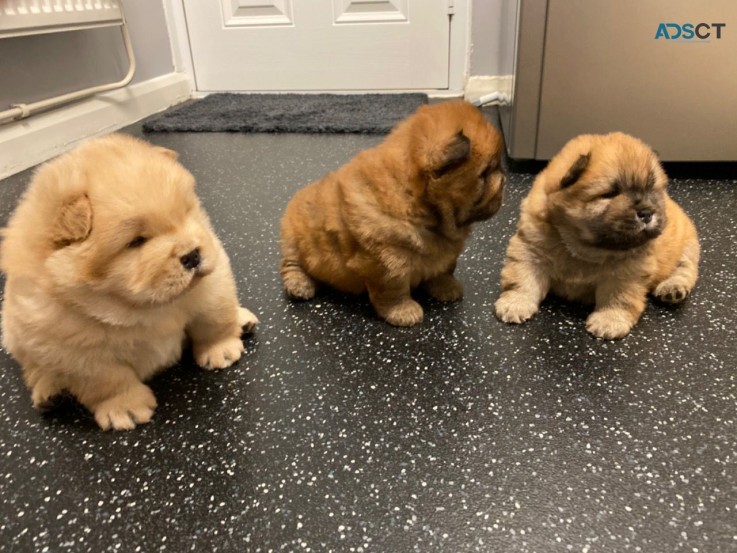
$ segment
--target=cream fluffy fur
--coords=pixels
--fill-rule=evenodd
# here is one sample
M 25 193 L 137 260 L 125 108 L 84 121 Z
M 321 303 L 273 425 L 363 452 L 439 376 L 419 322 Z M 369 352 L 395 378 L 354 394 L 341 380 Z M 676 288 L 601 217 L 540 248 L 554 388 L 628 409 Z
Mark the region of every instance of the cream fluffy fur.
M 242 355 L 241 329 L 252 330 L 258 319 L 238 304 L 236 288 L 227 257 L 194 193 L 194 177 L 176 161 L 176 153 L 124 135 L 112 135 L 89 142 L 40 168 L 3 233 L 0 266 L 7 276 L 2 316 L 3 345 L 20 362 L 36 408 L 45 409 L 59 392 L 68 391 L 92 412 L 101 428 L 128 429 L 149 421 L 157 404 L 153 392 L 142 382 L 179 360 L 186 338 L 191 340 L 197 364 L 207 368 L 226 368 Z

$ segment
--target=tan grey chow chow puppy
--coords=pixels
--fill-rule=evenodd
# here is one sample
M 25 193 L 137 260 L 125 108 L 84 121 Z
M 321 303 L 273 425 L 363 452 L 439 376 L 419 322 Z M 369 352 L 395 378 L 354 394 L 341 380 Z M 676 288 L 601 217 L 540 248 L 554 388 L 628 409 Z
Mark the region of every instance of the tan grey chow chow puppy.
M 614 339 L 626 336 L 639 319 L 645 307 L 648 292 L 665 303 L 680 303 L 688 297 L 696 283 L 700 248 L 695 227 L 690 219 L 666 192 L 667 178 L 654 152 L 639 139 L 620 133 L 605 135 L 583 135 L 571 140 L 538 176 L 522 205 L 517 231 L 510 242 L 501 278 L 502 293 L 495 305 L 496 315 L 504 322 L 522 323 L 537 312 L 540 302 L 550 292 L 567 299 L 596 305 L 586 322 L 587 330 L 598 338 Z

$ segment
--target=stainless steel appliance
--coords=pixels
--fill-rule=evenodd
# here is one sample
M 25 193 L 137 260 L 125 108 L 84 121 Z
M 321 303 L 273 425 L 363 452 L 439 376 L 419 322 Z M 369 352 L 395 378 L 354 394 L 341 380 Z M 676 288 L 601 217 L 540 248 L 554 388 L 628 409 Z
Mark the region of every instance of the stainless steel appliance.
M 603 133 L 618 130 L 638 136 L 651 145 L 665 161 L 737 160 L 737 1 L 726 0 L 515 0 L 505 7 L 517 11 L 516 43 L 513 51 L 515 70 L 512 104 L 501 109 L 502 124 L 510 157 L 525 159 L 549 159 L 571 138 L 582 133 Z

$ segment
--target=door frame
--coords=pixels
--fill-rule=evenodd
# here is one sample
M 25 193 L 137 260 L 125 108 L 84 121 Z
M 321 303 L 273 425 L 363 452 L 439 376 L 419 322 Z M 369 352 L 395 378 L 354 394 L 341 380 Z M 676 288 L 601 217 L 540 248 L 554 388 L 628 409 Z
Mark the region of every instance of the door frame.
M 412 90 L 418 92 L 424 92 L 431 96 L 438 97 L 463 95 L 469 71 L 470 53 L 469 43 L 471 18 L 471 0 L 447 0 L 449 6 L 453 12 L 450 22 L 448 89 L 440 89 Z M 175 71 L 185 74 L 193 92 L 193 97 L 200 97 L 206 95 L 198 90 L 192 57 L 191 48 L 186 23 L 186 15 L 183 4 L 183 0 L 163 0 L 164 7 L 173 55 Z M 379 93 L 383 90 L 373 90 L 367 92 Z M 398 92 L 398 90 L 392 90 L 386 92 Z M 341 91 L 330 91 L 334 93 Z

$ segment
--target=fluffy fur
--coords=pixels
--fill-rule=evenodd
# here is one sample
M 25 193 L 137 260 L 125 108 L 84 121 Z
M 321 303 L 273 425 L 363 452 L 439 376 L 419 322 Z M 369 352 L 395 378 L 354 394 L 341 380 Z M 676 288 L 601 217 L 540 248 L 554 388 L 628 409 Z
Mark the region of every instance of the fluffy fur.
M 411 298 L 410 290 L 422 284 L 432 296 L 445 302 L 462 298 L 462 286 L 452 275 L 472 223 L 490 218 L 501 206 L 504 177 L 500 165 L 501 140 L 497 130 L 491 126 L 478 109 L 465 102 L 448 102 L 423 107 L 396 127 L 383 143 L 361 153 L 343 167 L 298 191 L 288 204 L 282 220 L 281 245 L 281 273 L 286 293 L 297 300 L 314 297 L 316 281 L 326 283 L 342 291 L 353 293 L 368 291 L 370 300 L 379 315 L 392 325 L 411 326 L 423 320 L 423 309 Z
M 251 330 L 258 320 L 251 312 L 239 306 L 229 261 L 196 196 L 194 177 L 177 162 L 175 152 L 123 135 L 112 135 L 89 142 L 40 168 L 4 230 L 0 266 L 7 276 L 2 314 L 3 345 L 23 366 L 25 380 L 31 391 L 34 406 L 44 410 L 62 390 L 72 394 L 93 413 L 101 428 L 128 429 L 151 420 L 157 400 L 143 381 L 179 360 L 186 336 L 192 341 L 196 363 L 206 368 L 225 368 L 240 358 L 242 352 L 241 329 Z
M 587 330 L 597 338 L 614 339 L 626 336 L 639 319 L 645 307 L 648 292 L 665 303 L 682 303 L 694 288 L 698 275 L 699 243 L 693 222 L 666 193 L 667 178 L 653 151 L 639 139 L 620 133 L 605 135 L 583 135 L 571 140 L 537 177 L 527 198 L 523 201 L 517 230 L 510 242 L 501 278 L 502 293 L 495 306 L 497 316 L 504 322 L 520 323 L 532 317 L 549 291 L 566 299 L 596 304 L 587 321 Z

